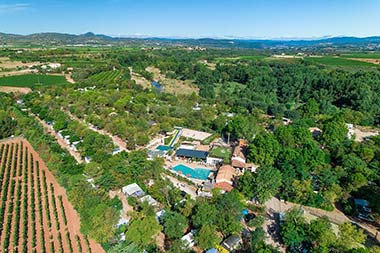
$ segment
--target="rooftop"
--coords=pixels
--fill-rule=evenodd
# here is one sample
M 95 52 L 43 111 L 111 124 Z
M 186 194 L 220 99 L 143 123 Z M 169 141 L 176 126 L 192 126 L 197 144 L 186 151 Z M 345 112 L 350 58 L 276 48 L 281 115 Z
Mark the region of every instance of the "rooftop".
M 208 155 L 208 152 L 204 151 L 197 150 L 183 149 L 182 150 L 181 148 L 176 151 L 176 156 L 188 157 L 202 159 L 206 159 Z
M 128 185 L 123 187 L 122 190 L 123 193 L 128 195 L 131 196 L 139 197 L 144 195 L 146 193 L 135 183 Z

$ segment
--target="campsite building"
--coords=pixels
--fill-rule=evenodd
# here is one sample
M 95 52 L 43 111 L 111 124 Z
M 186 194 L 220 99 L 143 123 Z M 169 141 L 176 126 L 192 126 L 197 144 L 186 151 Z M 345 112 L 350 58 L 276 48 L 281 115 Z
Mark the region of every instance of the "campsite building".
M 145 195 L 145 192 L 135 183 L 122 187 L 122 191 L 127 197 L 130 196 L 136 197 L 138 198 Z
M 228 192 L 232 190 L 233 188 L 234 179 L 235 175 L 235 170 L 232 166 L 228 165 L 224 165 L 219 168 L 218 173 L 215 179 L 215 183 L 214 187 L 217 188 L 218 188 L 226 192 Z

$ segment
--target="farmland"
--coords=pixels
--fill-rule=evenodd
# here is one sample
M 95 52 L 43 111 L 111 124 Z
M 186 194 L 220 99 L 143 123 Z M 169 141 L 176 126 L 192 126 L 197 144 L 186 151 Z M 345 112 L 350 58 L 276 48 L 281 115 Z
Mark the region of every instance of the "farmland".
M 107 71 L 101 72 L 91 76 L 90 79 L 91 81 L 96 82 L 117 82 L 123 75 L 123 71 L 119 70 L 110 70 L 112 71 Z
M 332 56 L 322 56 L 320 57 L 307 57 L 305 58 L 305 62 L 310 62 L 329 66 L 346 67 L 376 67 L 376 65 L 372 63 L 359 61 L 360 60 L 355 60 L 344 58 Z
M 82 235 L 79 229 L 79 217 L 68 200 L 64 189 L 59 185 L 42 160 L 29 143 L 25 140 L 20 138 L 0 142 L 0 187 L 1 191 L 0 216 L 0 230 L 1 252 L 103 252 L 100 246 Z
M 44 75 L 30 74 L 26 74 L 24 75 L 8 76 L 0 78 L 0 86 L 24 87 L 34 88 L 44 86 L 59 85 L 63 85 L 68 83 L 66 80 L 64 76 L 54 75 Z

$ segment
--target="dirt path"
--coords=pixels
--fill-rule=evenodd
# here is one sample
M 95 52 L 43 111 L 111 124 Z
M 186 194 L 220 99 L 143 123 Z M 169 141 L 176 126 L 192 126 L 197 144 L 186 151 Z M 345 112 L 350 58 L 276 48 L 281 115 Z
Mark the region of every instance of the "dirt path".
M 55 137 L 58 143 L 62 148 L 67 150 L 75 159 L 78 163 L 83 163 L 83 160 L 79 152 L 77 152 L 71 149 L 67 143 L 61 138 L 59 136 L 55 131 L 51 129 L 49 125 L 48 125 L 36 115 L 33 115 L 42 125 L 46 131 L 46 132 Z
M 168 179 L 172 182 L 174 186 L 190 195 L 192 199 L 196 199 L 197 194 L 196 193 L 196 189 L 192 186 L 182 181 L 181 181 L 174 177 L 166 174 L 163 174 L 163 178 L 164 177 Z
M 127 198 L 120 190 L 118 191 L 110 191 L 109 194 L 111 198 L 114 198 L 116 195 L 122 202 L 123 207 L 122 212 L 122 217 L 127 220 L 131 220 L 129 219 L 131 218 L 129 214 L 132 210 L 133 212 L 133 207 L 129 205 Z
M 130 151 L 127 147 L 126 143 L 120 137 L 116 136 L 111 133 L 106 131 L 103 129 L 98 129 L 93 126 L 93 125 L 88 123 L 74 115 L 70 112 L 69 111 L 64 109 L 65 108 L 61 108 L 64 112 L 68 114 L 71 119 L 83 124 L 84 124 L 91 130 L 103 135 L 109 136 L 112 140 L 115 146 L 117 146 L 120 150 L 128 152 L 130 152 Z
M 68 82 L 73 84 L 76 83 L 73 79 L 71 75 L 71 73 L 67 74 L 65 74 L 65 77 Z

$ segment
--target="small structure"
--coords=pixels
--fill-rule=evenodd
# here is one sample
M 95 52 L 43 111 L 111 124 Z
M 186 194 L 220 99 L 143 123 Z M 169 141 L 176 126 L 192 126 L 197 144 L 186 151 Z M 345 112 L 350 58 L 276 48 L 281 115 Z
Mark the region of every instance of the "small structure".
M 221 245 L 230 252 L 232 252 L 239 249 L 242 243 L 242 239 L 239 236 L 233 235 L 227 238 L 227 239 L 223 241 Z
M 145 192 L 135 183 L 122 187 L 122 191 L 127 197 L 130 196 L 136 197 L 140 197 L 145 195 Z
M 354 199 L 354 202 L 355 206 L 359 212 L 361 212 L 370 213 L 371 211 L 370 207 L 369 206 L 369 202 L 367 200 L 361 199 Z
M 119 227 L 123 225 L 128 225 L 129 224 L 129 220 L 123 217 L 121 217 L 118 222 L 117 225 L 117 227 Z
M 176 156 L 179 157 L 189 158 L 197 160 L 201 160 L 205 161 L 207 160 L 208 152 L 204 151 L 195 150 L 187 149 L 181 149 L 181 148 L 176 151 Z
M 119 148 L 117 148 L 112 151 L 112 155 L 115 155 L 121 152 L 121 149 Z
M 223 163 L 224 159 L 223 158 L 215 157 L 208 156 L 206 160 L 206 163 L 210 165 L 215 165 Z
M 347 138 L 350 139 L 354 136 L 355 132 L 354 125 L 349 123 L 346 123 L 346 127 L 348 131 L 347 134 Z
M 233 188 L 233 183 L 235 174 L 235 170 L 232 166 L 228 165 L 224 165 L 219 168 L 218 173 L 215 180 L 215 184 L 214 187 L 217 188 L 218 188 L 226 192 L 228 192 L 232 190 Z
M 320 128 L 316 127 L 310 127 L 309 130 L 311 132 L 313 137 L 316 138 L 322 133 L 322 130 Z
M 210 249 L 205 252 L 206 253 L 219 253 L 217 249 L 213 248 Z
M 236 168 L 238 168 L 242 170 L 245 169 L 246 165 L 246 159 L 245 152 L 247 145 L 246 141 L 244 140 L 239 140 L 239 142 L 237 146 L 234 149 L 231 159 L 231 165 Z
M 160 223 L 162 223 L 162 219 L 163 215 L 167 212 L 166 211 L 162 209 L 163 210 L 161 210 L 157 212 L 156 212 L 155 216 L 156 214 L 156 220 Z
M 194 246 L 195 242 L 194 244 L 194 232 L 192 229 L 192 231 L 183 236 L 181 239 L 184 243 L 184 245 L 186 248 L 190 248 Z
M 87 156 L 86 155 L 85 159 L 84 159 L 86 164 L 90 163 L 92 159 L 91 157 Z
M 157 206 L 158 204 L 158 203 L 154 198 L 149 195 L 147 195 L 145 196 L 141 198 L 140 197 L 140 202 L 143 203 L 145 202 L 152 206 Z

